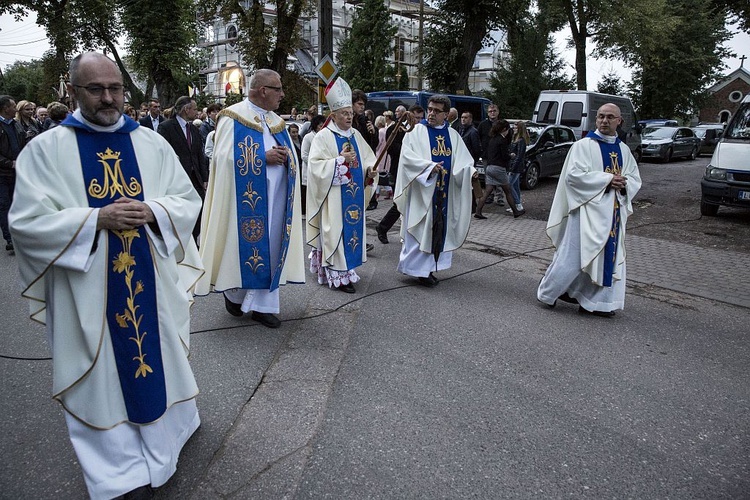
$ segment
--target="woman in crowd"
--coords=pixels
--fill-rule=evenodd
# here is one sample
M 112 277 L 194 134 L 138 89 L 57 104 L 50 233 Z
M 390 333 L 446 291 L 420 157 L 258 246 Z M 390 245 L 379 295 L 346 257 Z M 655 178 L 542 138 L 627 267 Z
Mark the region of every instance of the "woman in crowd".
M 34 116 L 36 109 L 35 103 L 25 100 L 20 100 L 16 106 L 16 120 L 23 130 L 26 136 L 27 141 L 33 138 L 41 132 L 35 119 Z
M 510 164 L 509 137 L 510 130 L 509 123 L 505 120 L 499 120 L 493 124 L 489 134 L 490 137 L 487 152 L 487 166 L 485 174 L 485 182 L 487 187 L 483 198 L 479 200 L 474 217 L 478 219 L 486 219 L 487 217 L 482 214 L 482 210 L 487 200 L 492 200 L 493 193 L 498 186 L 503 190 L 507 199 L 512 201 L 513 197 L 510 188 L 508 173 L 508 168 Z M 518 217 L 524 214 L 524 211 L 519 211 L 514 204 L 510 203 L 514 217 Z
M 519 212 L 524 210 L 521 200 L 520 185 L 520 177 L 524 171 L 525 163 L 525 155 L 526 149 L 530 141 L 530 138 L 524 122 L 517 122 L 515 126 L 515 131 L 511 148 L 511 165 L 509 179 L 511 190 L 516 207 Z M 511 212 L 511 207 L 505 210 Z
M 127 103 L 124 107 L 124 114 L 125 114 L 131 118 L 136 121 L 138 121 L 138 113 L 136 109 L 132 106 L 128 104 Z

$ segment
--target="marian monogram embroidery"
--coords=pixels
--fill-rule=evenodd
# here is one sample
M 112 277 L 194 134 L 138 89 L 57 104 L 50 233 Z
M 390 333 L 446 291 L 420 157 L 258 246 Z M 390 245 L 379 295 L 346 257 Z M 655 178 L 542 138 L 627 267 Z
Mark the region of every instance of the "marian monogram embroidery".
M 440 135 L 436 136 L 437 147 L 434 147 L 431 152 L 433 156 L 443 156 L 450 157 L 452 152 L 450 148 L 446 148 L 445 141 L 445 136 Z
M 95 178 L 91 180 L 88 190 L 89 195 L 97 199 L 102 199 L 106 197 L 113 198 L 118 194 L 121 196 L 133 197 L 141 194 L 142 188 L 138 180 L 131 176 L 129 183 L 124 177 L 121 166 L 120 152 L 114 152 L 108 147 L 104 153 L 95 153 L 99 158 L 98 162 L 102 165 L 104 173 L 103 185 Z
M 617 153 L 614 152 L 609 153 L 610 161 L 610 165 L 605 170 L 606 173 L 611 173 L 619 175 L 621 170 Z
M 262 171 L 262 166 L 263 162 L 261 157 L 258 153 L 258 151 L 260 144 L 253 141 L 249 134 L 247 135 L 242 142 L 237 143 L 240 151 L 240 155 L 237 161 L 237 165 L 240 175 L 244 176 L 247 175 L 249 169 L 252 169 L 252 173 L 259 176 Z

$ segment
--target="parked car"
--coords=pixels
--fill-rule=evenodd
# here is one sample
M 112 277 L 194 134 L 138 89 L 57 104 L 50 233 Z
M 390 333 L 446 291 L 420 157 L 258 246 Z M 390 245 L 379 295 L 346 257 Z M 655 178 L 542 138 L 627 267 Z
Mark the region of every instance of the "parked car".
M 653 119 L 641 120 L 637 123 L 643 128 L 652 127 L 661 127 L 665 126 L 670 127 L 676 127 L 680 125 L 676 120 L 670 119 L 659 118 L 657 119 Z
M 702 215 L 711 216 L 716 216 L 720 206 L 730 206 L 750 208 L 750 94 L 744 98 L 728 124 L 722 138 L 718 144 L 709 163 L 706 168 L 701 184 L 701 201 L 700 210 Z
M 700 125 L 691 128 L 695 134 L 701 141 L 700 149 L 698 154 L 713 154 L 716 147 L 723 134 L 724 128 L 722 125 Z
M 530 138 L 530 143 L 527 148 L 525 160 L 526 166 L 521 178 L 521 187 L 530 190 L 536 188 L 540 178 L 559 175 L 569 150 L 576 139 L 576 134 L 570 127 L 558 125 L 548 125 L 531 122 L 525 122 Z
M 684 127 L 646 127 L 642 133 L 642 154 L 644 158 L 650 157 L 659 159 L 665 162 L 669 162 L 674 157 L 684 157 L 693 160 L 697 157 L 701 143 L 700 139 L 696 137 L 694 132 L 690 128 Z

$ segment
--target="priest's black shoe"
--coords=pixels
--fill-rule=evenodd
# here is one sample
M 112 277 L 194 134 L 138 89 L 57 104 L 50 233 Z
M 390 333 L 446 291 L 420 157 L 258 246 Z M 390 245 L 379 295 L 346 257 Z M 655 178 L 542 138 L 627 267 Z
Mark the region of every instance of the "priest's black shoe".
M 582 307 L 584 306 L 579 306 L 578 312 L 582 314 L 594 315 L 594 316 L 610 318 L 615 316 L 615 311 L 590 311 L 584 308 Z
M 384 229 L 379 226 L 381 225 L 377 225 L 375 229 L 376 229 L 377 236 L 379 240 L 382 244 L 389 244 L 389 241 L 387 235 L 387 231 Z
M 572 297 L 567 293 L 569 292 L 564 293 L 558 297 L 558 299 L 564 302 L 574 304 L 579 304 L 578 300 Z
M 418 277 L 419 284 L 426 287 L 430 288 L 434 288 L 439 283 L 438 279 L 431 274 L 427 277 Z
M 251 317 L 252 320 L 256 321 L 269 328 L 279 328 L 281 325 L 281 321 L 274 315 L 270 313 L 264 313 L 253 311 Z
M 152 499 L 154 495 L 153 488 L 149 485 L 145 485 L 124 494 L 121 498 L 124 500 L 145 500 Z
M 241 309 L 241 304 L 237 304 L 230 301 L 224 294 L 225 306 L 226 310 L 232 315 L 236 317 L 240 317 L 243 316 L 243 312 Z
M 376 202 L 370 202 L 366 208 L 366 210 L 373 210 L 377 209 L 378 205 L 378 203 Z
M 343 284 L 336 288 L 340 291 L 351 294 L 356 293 L 355 286 L 351 283 L 347 283 L 349 284 Z

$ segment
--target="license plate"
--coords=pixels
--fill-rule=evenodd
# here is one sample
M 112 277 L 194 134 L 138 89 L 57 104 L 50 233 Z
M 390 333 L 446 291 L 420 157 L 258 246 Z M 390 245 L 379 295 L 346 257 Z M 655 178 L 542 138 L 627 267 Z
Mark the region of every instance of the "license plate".
M 485 167 L 476 167 L 476 171 L 480 174 L 485 174 Z
M 738 194 L 738 199 L 741 200 L 750 200 L 750 191 L 739 191 Z

